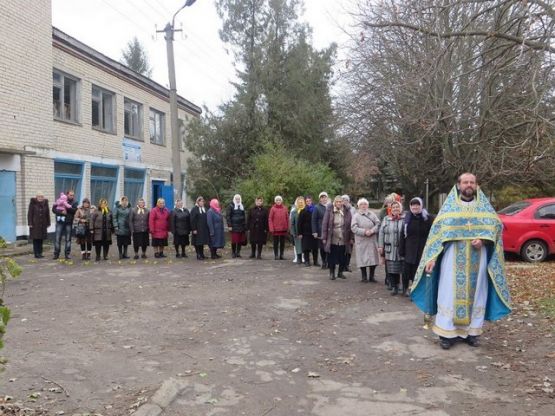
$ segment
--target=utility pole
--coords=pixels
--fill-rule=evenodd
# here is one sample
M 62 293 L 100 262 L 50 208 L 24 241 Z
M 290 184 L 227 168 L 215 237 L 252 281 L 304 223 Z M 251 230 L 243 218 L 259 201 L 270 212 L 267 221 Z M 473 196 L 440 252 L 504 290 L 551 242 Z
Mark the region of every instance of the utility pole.
M 184 8 L 192 5 L 197 0 L 187 0 L 181 8 L 179 8 L 173 16 L 171 23 L 168 22 L 163 31 L 156 31 L 165 33 L 164 37 L 166 41 L 169 81 L 170 116 L 171 128 L 172 154 L 173 188 L 174 186 L 174 201 L 182 198 L 183 194 L 182 174 L 181 163 L 178 117 L 177 94 L 175 71 L 174 51 L 173 47 L 174 33 L 182 30 L 175 30 L 175 19 L 178 13 Z

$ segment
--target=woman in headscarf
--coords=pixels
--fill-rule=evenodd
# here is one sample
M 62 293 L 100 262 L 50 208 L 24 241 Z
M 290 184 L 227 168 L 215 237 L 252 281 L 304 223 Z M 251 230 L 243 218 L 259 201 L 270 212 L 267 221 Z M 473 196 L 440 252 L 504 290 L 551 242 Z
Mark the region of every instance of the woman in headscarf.
M 98 208 L 91 214 L 91 232 L 93 236 L 93 244 L 95 247 L 96 257 L 96 261 L 100 261 L 101 249 L 102 251 L 104 261 L 108 259 L 109 248 L 112 243 L 113 224 L 112 219 L 112 214 L 108 207 L 108 202 L 105 198 L 99 199 Z
M 423 202 L 421 198 L 415 197 L 409 202 L 410 212 L 405 214 L 404 225 L 400 245 L 400 254 L 404 259 L 404 267 L 402 279 L 402 285 L 403 295 L 408 296 L 409 281 L 413 281 L 434 219 L 423 207 Z
M 44 192 L 37 192 L 35 198 L 31 198 L 28 211 L 29 238 L 33 241 L 33 250 L 35 258 L 43 258 L 43 242 L 47 237 L 47 230 L 51 223 L 48 200 L 44 198 Z
M 84 230 L 84 234 L 77 235 L 76 242 L 80 245 L 82 257 L 82 260 L 89 260 L 91 255 L 92 247 L 91 222 L 92 213 L 95 209 L 91 207 L 90 201 L 88 198 L 84 198 L 81 206 L 77 210 L 74 218 L 74 222 L 76 227 L 80 227 Z
M 149 219 L 150 211 L 146 207 L 145 199 L 141 198 L 137 202 L 137 206 L 131 211 L 129 221 L 130 231 L 133 239 L 134 257 L 135 260 L 139 259 L 139 248 L 141 248 L 142 252 L 141 258 L 146 259 L 146 249 L 149 244 Z
M 165 201 L 163 198 L 159 198 L 155 207 L 151 211 L 149 215 L 149 230 L 152 236 L 152 245 L 155 251 L 154 258 L 162 258 L 166 257 L 164 253 L 164 247 L 168 245 L 169 220 L 170 214 L 169 210 L 165 206 Z
M 404 218 L 402 212 L 402 206 L 400 202 L 394 201 L 391 205 L 391 213 L 385 217 L 382 221 L 379 233 L 379 252 L 382 257 L 385 257 L 386 263 L 386 282 L 388 289 L 392 290 L 392 295 L 397 295 L 399 291 L 400 276 L 403 270 L 403 260 L 399 251 L 401 238 L 403 231 Z
M 197 260 L 205 260 L 204 250 L 204 246 L 209 243 L 209 231 L 207 223 L 207 209 L 205 206 L 205 201 L 202 196 L 198 196 L 196 200 L 195 206 L 191 209 L 190 216 L 192 235 L 192 244 L 195 248 Z
M 226 217 L 227 226 L 231 234 L 231 239 L 232 257 L 234 258 L 241 257 L 240 253 L 242 245 L 246 244 L 246 234 L 247 224 L 246 213 L 243 205 L 241 195 L 235 194 L 232 201 L 227 208 Z
M 282 197 L 278 195 L 274 199 L 275 204 L 271 207 L 268 218 L 268 228 L 273 237 L 273 245 L 275 260 L 284 260 L 285 236 L 287 235 L 289 227 L 289 214 L 287 208 L 283 205 L 283 201 Z M 279 258 L 278 255 L 278 249 L 279 251 Z
M 338 272 L 337 277 L 344 279 L 346 278 L 342 272 L 346 270 L 347 254 L 351 250 L 353 236 L 352 238 L 351 223 L 352 219 L 350 210 L 343 205 L 343 200 L 341 196 L 336 196 L 332 205 L 327 208 L 322 225 L 322 241 L 328 254 L 328 266 L 330 270 L 330 279 L 335 281 L 336 277 L 335 272 L 338 265 Z
M 301 239 L 301 246 L 304 257 L 306 267 L 310 267 L 310 255 L 312 252 L 314 266 L 319 266 L 317 261 L 318 257 L 318 240 L 313 236 L 312 227 L 312 215 L 315 208 L 311 196 L 305 196 L 305 208 L 298 214 L 298 233 Z
M 184 207 L 184 203 L 181 199 L 177 199 L 175 203 L 175 207 L 170 216 L 170 229 L 172 233 L 175 250 L 176 254 L 176 258 L 185 258 L 187 257 L 185 249 L 189 244 L 189 236 L 191 229 L 190 215 L 189 210 Z
M 211 258 L 214 259 L 221 258 L 221 256 L 217 254 L 217 249 L 225 247 L 224 223 L 219 201 L 215 198 L 210 201 L 210 207 L 206 215 L 209 232 L 209 245 L 211 253 Z
M 352 218 L 351 229 L 354 235 L 355 242 L 354 246 L 356 254 L 357 265 L 361 271 L 361 282 L 376 282 L 375 277 L 375 270 L 379 262 L 378 244 L 377 237 L 379 231 L 380 223 L 379 219 L 373 212 L 369 210 L 369 204 L 367 199 L 361 198 L 357 203 L 358 210 Z
M 113 224 L 115 231 L 119 256 L 120 259 L 127 259 L 129 258 L 127 254 L 128 248 L 131 243 L 131 233 L 129 225 L 129 217 L 131 210 L 127 196 L 122 196 L 116 204 L 113 216 Z
M 296 258 L 296 263 L 302 266 L 302 237 L 299 233 L 298 220 L 299 215 L 305 207 L 305 200 L 303 196 L 298 196 L 295 201 L 295 209 L 291 211 L 290 218 L 290 233 L 293 239 L 294 243 Z
M 258 196 L 255 200 L 255 206 L 250 209 L 249 212 L 247 222 L 247 227 L 249 231 L 249 236 L 251 247 L 251 254 L 250 258 L 254 258 L 261 259 L 262 247 L 267 243 L 268 223 L 268 210 L 263 205 L 263 198 Z M 275 249 L 276 256 L 277 258 L 277 252 Z

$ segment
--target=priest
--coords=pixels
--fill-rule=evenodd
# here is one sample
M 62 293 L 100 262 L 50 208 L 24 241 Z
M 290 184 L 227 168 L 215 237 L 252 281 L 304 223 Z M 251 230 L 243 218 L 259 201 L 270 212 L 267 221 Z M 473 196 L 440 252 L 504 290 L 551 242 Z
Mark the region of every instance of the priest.
M 449 349 L 456 341 L 461 339 L 471 346 L 478 346 L 484 320 L 498 320 L 510 313 L 510 296 L 505 273 L 502 239 L 502 224 L 495 211 L 477 184 L 476 176 L 471 173 L 463 173 L 459 178 L 440 210 L 431 229 L 411 290 L 411 296 L 414 302 L 424 313 L 436 316 L 432 330 L 440 337 L 440 344 L 443 349 Z

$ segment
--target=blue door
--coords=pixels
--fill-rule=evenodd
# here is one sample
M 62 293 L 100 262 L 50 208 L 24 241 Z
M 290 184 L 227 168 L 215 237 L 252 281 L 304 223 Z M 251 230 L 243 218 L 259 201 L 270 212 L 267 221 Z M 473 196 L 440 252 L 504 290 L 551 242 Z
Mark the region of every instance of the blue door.
M 16 173 L 11 171 L 0 171 L 0 207 L 2 207 L 2 215 L 0 215 L 0 236 L 3 237 L 6 241 L 15 242 L 16 238 Z
M 164 185 L 164 181 L 153 180 L 152 183 L 152 207 L 155 207 L 157 202 L 158 198 L 163 198 L 162 191 L 162 189 Z
M 171 210 L 174 206 L 174 190 L 173 186 L 169 185 L 164 185 L 162 188 L 162 198 L 164 198 L 166 207 Z

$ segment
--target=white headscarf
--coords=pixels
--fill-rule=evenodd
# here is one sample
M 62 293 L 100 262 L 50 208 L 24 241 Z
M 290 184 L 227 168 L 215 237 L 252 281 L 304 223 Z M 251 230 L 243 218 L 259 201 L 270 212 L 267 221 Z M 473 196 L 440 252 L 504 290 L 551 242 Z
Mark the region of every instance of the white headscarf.
M 242 200 L 241 195 L 237 194 L 235 194 L 233 198 L 234 209 L 236 210 L 238 209 L 243 211 L 244 209 L 242 202 Z M 237 201 L 238 199 L 238 203 Z

